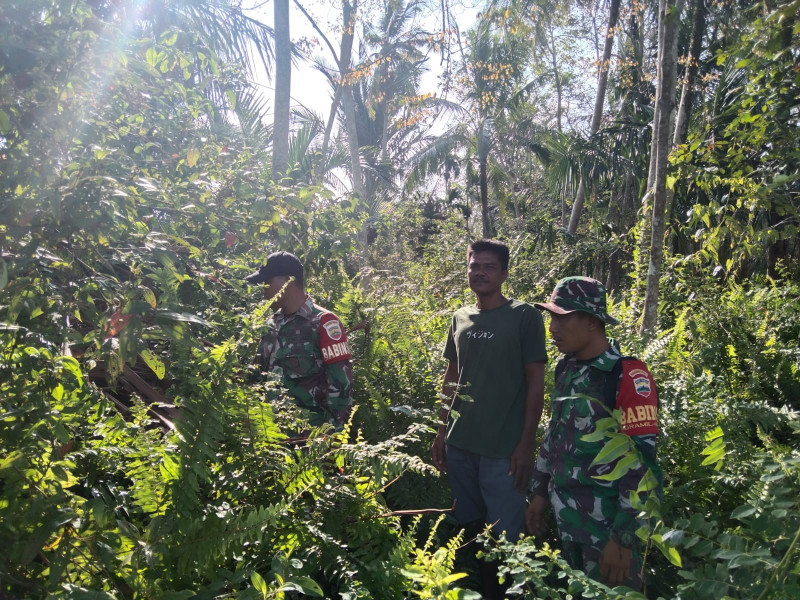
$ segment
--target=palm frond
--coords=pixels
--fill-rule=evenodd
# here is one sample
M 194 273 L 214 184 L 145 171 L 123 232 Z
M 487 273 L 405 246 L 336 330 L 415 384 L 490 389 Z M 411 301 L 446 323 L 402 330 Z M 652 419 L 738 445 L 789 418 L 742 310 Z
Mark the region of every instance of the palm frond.
M 180 13 L 186 20 L 191 29 L 200 33 L 204 40 L 214 52 L 224 59 L 241 62 L 250 73 L 255 72 L 255 60 L 259 58 L 268 76 L 274 59 L 273 37 L 274 33 L 272 28 L 244 14 L 240 6 L 223 0 L 211 0 L 204 2 L 185 2 L 167 3 L 173 10 Z
M 269 98 L 252 88 L 245 88 L 239 92 L 234 112 L 239 122 L 245 137 L 253 141 L 254 145 L 267 146 L 272 140 L 271 126 L 264 123 L 263 118 L 269 110 Z

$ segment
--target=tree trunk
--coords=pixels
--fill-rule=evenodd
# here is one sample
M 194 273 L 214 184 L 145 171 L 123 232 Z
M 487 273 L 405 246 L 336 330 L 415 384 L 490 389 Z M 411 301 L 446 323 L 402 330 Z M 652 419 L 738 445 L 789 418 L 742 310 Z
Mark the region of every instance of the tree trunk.
M 483 238 L 488 239 L 491 237 L 490 230 L 488 203 L 488 192 L 487 169 L 488 158 L 482 156 L 479 160 L 479 175 L 480 197 L 482 224 L 482 230 Z
M 332 101 L 330 113 L 324 134 L 321 152 L 321 157 L 316 166 L 314 179 L 317 185 L 322 184 L 325 162 L 327 158 L 333 126 L 335 121 L 342 95 L 342 86 L 340 82 L 335 88 L 334 96 Z
M 553 36 L 552 27 L 549 32 L 550 34 L 550 43 L 547 45 L 551 55 L 553 71 L 555 80 L 557 97 L 556 117 L 557 129 L 561 134 L 562 130 L 562 85 L 559 68 L 558 67 L 558 58 L 556 53 L 555 42 Z
M 354 195 L 358 197 L 360 201 L 367 201 L 366 196 L 360 162 L 360 149 L 357 132 L 355 112 L 355 103 L 351 84 L 346 86 L 343 90 L 342 97 L 342 102 L 346 132 L 348 140 L 348 146 L 350 154 L 351 166 L 351 175 Z
M 619 289 L 622 277 L 622 271 L 620 257 L 621 252 L 619 248 L 614 249 L 609 257 L 609 261 L 608 274 L 605 285 L 606 289 L 609 294 L 615 292 Z
M 490 118 L 484 118 L 480 121 L 477 133 L 477 154 L 479 162 L 479 184 L 483 238 L 490 238 L 490 227 L 488 203 L 488 175 L 487 171 L 488 163 L 488 159 L 492 144 L 494 121 Z
M 706 24 L 706 14 L 705 0 L 695 0 L 692 38 L 685 78 L 683 84 L 673 140 L 673 147 L 685 142 L 688 133 L 690 113 L 695 95 L 693 91 L 699 68 L 699 61 L 703 46 L 702 45 Z
M 351 174 L 354 194 L 362 202 L 367 200 L 364 188 L 360 162 L 360 149 L 357 132 L 355 113 L 355 103 L 353 93 L 353 87 L 355 83 L 350 67 L 356 16 L 358 8 L 357 0 L 351 4 L 348 0 L 343 1 L 343 29 L 340 56 L 339 68 L 341 80 L 342 93 L 341 97 L 351 162 Z
M 334 91 L 334 95 L 329 116 L 324 134 L 320 155 L 320 159 L 316 162 L 314 170 L 314 183 L 318 185 L 322 184 L 324 172 L 332 131 L 342 94 L 342 88 L 341 81 L 338 85 L 329 75 Z M 298 0 L 295 0 L 295 4 L 304 15 L 312 27 L 317 33 L 329 49 L 336 65 L 340 68 L 340 59 L 329 39 L 321 29 L 313 18 Z
M 656 99 L 653 116 L 649 166 L 646 188 L 640 203 L 641 209 L 636 231 L 637 254 L 638 258 L 635 265 L 635 280 L 634 284 L 637 295 L 646 290 L 647 278 L 648 251 L 651 241 L 650 235 L 651 233 L 652 213 L 651 205 L 656 171 L 660 110 L 658 99 L 661 95 L 664 21 L 663 16 L 665 10 L 664 3 L 660 1 L 657 26 L 657 56 L 656 65 L 657 71 L 655 95 Z M 644 39 L 644 29 L 640 38 Z
M 654 185 L 651 236 L 647 282 L 641 326 L 641 333 L 651 333 L 656 326 L 661 266 L 663 261 L 665 222 L 667 161 L 671 146 L 670 129 L 671 114 L 674 108 L 677 71 L 677 33 L 684 0 L 659 0 L 659 22 L 663 23 L 661 40 L 659 74 L 658 117 L 657 128 L 658 140 L 655 158 L 656 163 Z
M 388 140 L 389 134 L 389 126 L 390 120 L 387 108 L 388 99 L 384 98 L 379 102 L 375 110 L 380 113 L 382 120 L 380 144 L 379 164 L 384 164 L 389 162 Z M 383 41 L 380 56 L 387 57 L 390 55 L 392 43 L 391 34 L 397 14 L 397 7 L 388 6 L 387 10 L 391 11 L 391 15 L 388 23 L 385 29 L 386 33 L 386 37 Z M 388 62 L 385 61 L 381 63 L 376 72 L 376 80 L 383 85 L 390 86 L 389 67 Z
M 272 167 L 273 179 L 277 181 L 281 176 L 285 175 L 288 167 L 290 119 L 291 61 L 291 47 L 289 13 L 289 0 L 274 0 L 275 73 L 275 89 L 273 135 L 273 154 Z
M 602 61 L 599 67 L 597 92 L 590 130 L 590 136 L 595 135 L 599 128 L 602 116 L 608 80 L 608 73 L 610 66 L 610 59 L 614 41 L 614 30 L 619 16 L 620 0 L 612 0 L 609 9 L 608 27 L 607 27 Z M 582 174 L 573 206 L 568 227 L 568 234 L 575 236 L 585 200 L 585 182 Z
M 685 143 L 688 133 L 690 116 L 695 95 L 693 91 L 698 71 L 700 55 L 702 51 L 702 43 L 705 31 L 706 18 L 705 0 L 695 0 L 692 36 L 685 78 L 682 87 L 682 91 L 675 121 L 674 133 L 672 143 L 673 148 Z M 674 195 L 674 190 L 670 189 L 667 193 L 667 204 L 665 212 L 666 218 L 670 219 L 673 211 Z

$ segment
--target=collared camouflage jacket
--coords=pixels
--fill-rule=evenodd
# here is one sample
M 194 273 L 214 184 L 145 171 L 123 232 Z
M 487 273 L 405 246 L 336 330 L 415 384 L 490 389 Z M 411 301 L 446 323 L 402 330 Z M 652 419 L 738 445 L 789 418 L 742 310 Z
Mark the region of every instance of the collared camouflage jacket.
M 298 405 L 311 411 L 310 425 L 329 423 L 339 426 L 348 420 L 352 406 L 352 383 L 351 354 L 344 328 L 336 315 L 316 305 L 308 296 L 306 300 L 295 314 L 287 315 L 277 311 L 267 322 L 267 329 L 260 341 L 257 359 L 263 370 L 276 373 Z
M 597 421 L 609 416 L 614 407 L 605 407 L 606 378 L 621 357 L 616 349 L 612 348 L 593 360 L 579 361 L 570 355 L 562 360 L 564 364 L 555 383 L 551 401 L 552 416 L 538 455 L 531 482 L 531 491 L 535 494 L 548 496 L 555 512 L 560 536 L 563 540 L 602 548 L 611 536 L 630 547 L 637 525 L 637 510 L 631 506 L 629 491 L 636 490 L 648 467 L 658 476 L 655 458 L 657 426 L 657 393 L 651 375 L 640 361 L 633 361 L 633 366 L 627 366 L 627 358 L 618 385 L 617 407 L 622 410 L 621 432 L 630 435 L 643 457 L 644 464 L 639 463 L 621 478 L 614 481 L 599 480 L 594 477 L 612 472 L 616 463 L 591 465 L 608 439 L 591 442 L 583 441 L 582 437 L 594 432 Z

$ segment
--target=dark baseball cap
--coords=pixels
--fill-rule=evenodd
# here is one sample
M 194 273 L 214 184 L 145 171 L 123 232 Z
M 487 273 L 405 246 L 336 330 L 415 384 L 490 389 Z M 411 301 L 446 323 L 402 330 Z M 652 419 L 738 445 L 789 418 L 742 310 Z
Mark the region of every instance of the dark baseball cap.
M 295 255 L 284 251 L 279 251 L 268 255 L 266 263 L 255 272 L 246 277 L 245 280 L 250 284 L 260 284 L 268 282 L 272 278 L 278 276 L 289 276 L 294 277 L 295 281 L 302 286 L 303 282 L 304 270 L 303 265 Z
M 590 277 L 572 276 L 561 279 L 554 288 L 548 303 L 535 303 L 534 307 L 557 314 L 568 314 L 574 312 L 585 312 L 610 325 L 616 325 L 620 322 L 608 314 L 607 309 L 606 290 L 602 283 Z

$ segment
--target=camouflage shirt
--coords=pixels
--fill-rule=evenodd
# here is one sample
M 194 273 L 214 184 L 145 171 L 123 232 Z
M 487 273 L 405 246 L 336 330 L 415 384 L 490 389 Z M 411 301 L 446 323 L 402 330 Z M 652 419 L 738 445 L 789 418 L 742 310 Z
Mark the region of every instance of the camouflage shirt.
M 629 367 L 627 359 L 618 384 L 617 407 L 622 410 L 621 432 L 629 434 L 642 454 L 645 465 L 638 463 L 622 477 L 614 481 L 598 480 L 596 476 L 611 473 L 617 461 L 602 465 L 591 465 L 608 440 L 584 441 L 582 437 L 595 431 L 596 421 L 610 416 L 610 409 L 604 405 L 606 379 L 621 356 L 616 349 L 611 348 L 593 360 L 581 361 L 570 355 L 562 359 L 564 365 L 555 383 L 551 401 L 551 419 L 538 455 L 530 487 L 534 494 L 548 496 L 555 512 L 560 536 L 563 540 L 601 547 L 613 536 L 619 541 L 629 539 L 639 524 L 636 520 L 638 511 L 631 506 L 629 492 L 637 488 L 648 467 L 652 467 L 658 476 L 655 460 L 657 425 L 657 393 L 650 374 L 641 362 L 635 361 Z
M 312 412 L 310 423 L 315 426 L 325 423 L 340 425 L 348 420 L 352 406 L 352 373 L 350 361 L 351 355 L 344 327 L 336 315 L 316 305 L 308 296 L 296 313 L 287 316 L 278 311 L 267 321 L 267 329 L 260 341 L 257 359 L 263 370 L 276 373 L 298 405 Z

